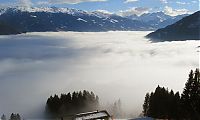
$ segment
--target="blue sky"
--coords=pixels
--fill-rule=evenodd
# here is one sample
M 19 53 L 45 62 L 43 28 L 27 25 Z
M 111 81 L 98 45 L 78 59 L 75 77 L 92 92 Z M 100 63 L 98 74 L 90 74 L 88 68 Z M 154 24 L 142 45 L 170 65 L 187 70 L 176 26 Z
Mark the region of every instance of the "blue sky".
M 164 11 L 169 14 L 177 14 L 193 12 L 199 10 L 199 0 L 0 0 L 0 3 L 4 5 L 12 5 L 17 4 L 29 6 L 38 6 L 43 7 L 50 6 L 63 7 L 74 8 L 88 11 L 101 10 L 105 10 L 111 12 L 117 13 L 122 12 L 131 12 L 139 14 L 140 13 L 149 12 L 160 11 Z

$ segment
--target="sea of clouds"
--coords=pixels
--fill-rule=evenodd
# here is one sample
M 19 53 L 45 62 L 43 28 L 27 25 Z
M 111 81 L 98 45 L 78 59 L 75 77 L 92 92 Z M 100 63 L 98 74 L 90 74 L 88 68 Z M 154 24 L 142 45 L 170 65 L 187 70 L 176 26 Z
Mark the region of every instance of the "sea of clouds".
M 47 98 L 51 95 L 75 91 L 84 90 L 84 89 L 94 91 L 101 98 L 101 102 L 105 104 L 111 103 L 120 98 L 125 109 L 131 111 L 135 116 L 142 112 L 142 104 L 146 93 L 154 90 L 158 85 L 167 87 L 181 92 L 188 77 L 189 70 L 199 67 L 199 53 L 198 51 L 199 41 L 181 41 L 153 43 L 144 37 L 150 32 L 139 32 L 85 32 L 55 32 L 31 33 L 16 35 L 0 36 L 0 114 L 9 114 L 12 112 L 20 113 L 27 117 L 33 117 L 41 115 Z

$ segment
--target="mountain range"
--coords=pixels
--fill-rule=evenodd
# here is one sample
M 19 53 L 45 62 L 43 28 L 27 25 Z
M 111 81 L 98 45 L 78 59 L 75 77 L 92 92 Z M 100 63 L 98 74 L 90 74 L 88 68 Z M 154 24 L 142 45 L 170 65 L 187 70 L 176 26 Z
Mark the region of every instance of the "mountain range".
M 33 7 L 29 8 L 19 7 L 10 7 L 6 8 L 0 8 L 0 25 L 5 25 L 0 30 L 0 34 L 16 34 L 20 33 L 29 32 L 35 32 L 58 31 L 73 31 L 88 32 L 111 31 L 144 31 L 155 30 L 159 28 L 164 27 L 179 20 L 188 15 L 171 16 L 167 15 L 162 12 L 144 14 L 140 16 L 120 16 L 116 14 L 112 14 L 99 11 L 88 12 L 86 11 L 74 9 L 50 7 L 42 8 Z M 6 28 L 6 33 L 2 32 Z
M 145 23 L 151 26 L 153 26 L 151 27 L 155 30 L 156 29 L 163 28 L 176 22 L 180 20 L 184 17 L 188 16 L 190 14 L 184 14 L 175 16 L 171 16 L 166 14 L 163 12 L 157 12 L 153 13 L 147 13 L 143 14 L 140 16 L 134 15 L 126 16 L 124 16 L 133 20 L 137 20 Z
M 154 32 L 151 33 L 146 36 L 151 39 L 153 40 L 151 41 L 172 41 L 189 40 L 200 40 L 200 11 L 198 11 L 193 14 L 183 18 L 175 23 L 164 28 L 159 29 Z

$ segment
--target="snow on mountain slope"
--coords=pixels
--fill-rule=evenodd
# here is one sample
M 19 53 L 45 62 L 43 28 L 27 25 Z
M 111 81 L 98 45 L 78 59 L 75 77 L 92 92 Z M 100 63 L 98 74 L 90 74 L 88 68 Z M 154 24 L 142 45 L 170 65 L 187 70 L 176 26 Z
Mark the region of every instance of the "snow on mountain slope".
M 81 31 L 85 32 L 90 31 L 96 32 L 94 31 L 150 31 L 155 30 L 159 28 L 165 27 L 167 25 L 174 23 L 178 19 L 172 19 L 168 20 L 169 16 L 166 15 L 161 12 L 141 15 L 137 18 L 125 17 L 114 14 L 103 10 L 99 10 L 91 12 L 75 9 L 68 8 L 46 7 L 21 7 L 17 6 L 17 7 L 0 8 L 0 23 L 5 23 L 8 25 L 13 26 L 13 28 L 20 32 L 35 32 L 58 31 Z M 15 21 L 12 20 L 15 19 Z
M 82 15 L 89 14 L 88 12 L 81 10 L 69 8 L 65 8 L 49 7 L 30 7 L 26 8 L 28 7 L 22 7 L 19 6 L 15 7 L 10 7 L 4 8 L 0 8 L 0 11 L 4 11 L 2 12 L 4 13 L 8 11 L 13 11 L 17 12 L 15 11 L 28 12 L 42 12 L 57 13 L 65 13 L 73 15 Z
M 124 16 L 130 19 L 135 20 L 142 21 L 150 25 L 155 28 L 161 28 L 166 27 L 166 26 L 174 23 L 186 16 L 188 16 L 188 14 L 185 14 L 176 16 L 172 16 L 168 15 L 163 12 L 157 12 L 153 13 L 146 13 L 140 16 L 134 15 L 128 16 Z
M 151 33 L 146 36 L 154 41 L 160 42 L 161 41 L 172 41 L 189 40 L 198 40 L 200 39 L 199 34 L 200 18 L 199 19 L 200 11 L 198 11 L 193 14 L 186 17 L 185 17 L 177 22 L 164 28 L 156 30 L 156 31 Z

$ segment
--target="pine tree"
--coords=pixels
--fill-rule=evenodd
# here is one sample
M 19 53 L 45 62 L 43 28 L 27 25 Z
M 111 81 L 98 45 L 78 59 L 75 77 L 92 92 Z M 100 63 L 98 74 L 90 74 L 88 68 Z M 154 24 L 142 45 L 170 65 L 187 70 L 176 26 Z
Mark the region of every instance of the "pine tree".
M 198 71 L 197 74 L 198 72 L 197 77 L 197 85 L 198 89 L 197 87 L 197 94 L 196 92 L 197 96 L 197 108 L 196 108 L 199 115 L 200 115 L 200 74 L 199 69 L 196 70 Z
M 181 115 L 181 111 L 180 100 L 180 96 L 179 92 L 175 92 L 177 93 L 175 94 L 173 102 L 174 104 L 173 105 L 175 106 L 172 107 L 173 111 L 173 118 L 181 119 L 179 118 L 183 117 Z
M 148 117 L 154 117 L 155 115 L 154 116 L 155 110 L 154 108 L 156 103 L 154 101 L 154 94 L 155 93 L 151 92 L 149 102 L 149 106 L 147 114 Z
M 122 118 L 124 115 L 122 108 L 122 104 L 120 99 L 116 101 L 115 101 L 112 108 L 112 112 L 114 116 L 114 117 L 118 118 Z
M 3 114 L 1 117 L 1 120 L 6 120 L 6 115 Z
M 21 116 L 18 114 L 16 114 L 16 116 L 17 120 L 21 120 Z
M 200 117 L 200 74 L 199 69 L 196 69 L 195 73 L 194 74 L 194 87 L 192 93 L 193 104 L 194 108 L 193 109 L 195 110 L 196 114 L 198 114 Z
M 10 120 L 21 120 L 21 118 L 19 114 L 16 114 L 12 113 L 10 117 Z
M 189 76 L 189 77 L 185 85 L 185 87 L 181 96 L 182 108 L 183 106 L 184 110 L 183 113 L 184 111 L 185 115 L 189 117 L 188 114 L 185 113 L 189 113 L 186 111 L 191 111 L 191 107 L 190 103 L 191 99 L 191 93 L 193 81 L 193 77 L 194 73 L 193 75 L 193 70 L 191 70 Z
M 191 91 L 191 106 L 194 112 L 194 118 L 199 119 L 200 119 L 200 113 L 199 109 L 200 105 L 200 90 L 199 92 L 200 87 L 199 89 L 200 85 L 199 76 L 200 76 L 199 69 L 196 69 L 195 73 L 194 74 L 193 83 L 193 87 Z
M 10 120 L 16 120 L 15 115 L 13 112 L 10 117 Z
M 143 112 L 144 116 L 147 116 L 148 115 L 149 107 L 150 96 L 148 92 L 145 97 L 145 98 L 143 106 Z
M 71 111 L 69 110 L 72 106 L 72 100 L 71 93 L 68 93 L 66 96 L 65 102 L 65 106 L 66 110 Z
M 199 91 L 200 87 L 199 74 L 199 69 L 196 69 L 195 73 L 194 71 L 193 73 L 192 69 L 189 75 L 189 78 L 185 85 L 185 87 L 182 94 L 181 99 L 182 106 L 183 110 L 183 114 L 184 114 L 186 118 L 196 119 L 200 119 L 200 89 Z

